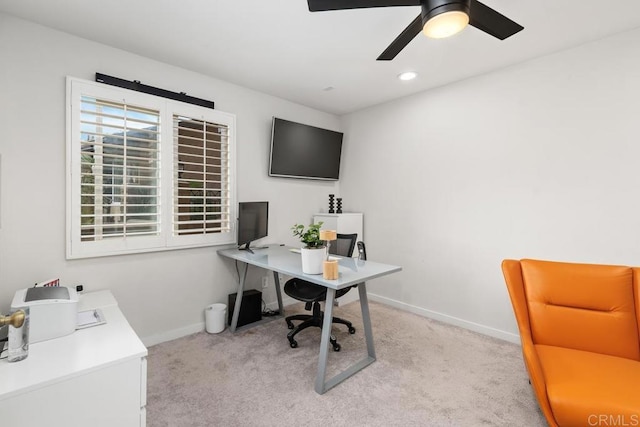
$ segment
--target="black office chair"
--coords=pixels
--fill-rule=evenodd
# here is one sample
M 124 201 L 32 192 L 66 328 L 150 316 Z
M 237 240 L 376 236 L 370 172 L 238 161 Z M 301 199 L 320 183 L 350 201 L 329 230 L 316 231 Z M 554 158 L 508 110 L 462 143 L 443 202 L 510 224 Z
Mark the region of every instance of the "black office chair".
M 292 348 L 298 347 L 297 341 L 293 338 L 301 331 L 311 326 L 322 328 L 324 316 L 319 303 L 326 300 L 326 288 L 322 286 L 296 278 L 293 278 L 285 283 L 284 289 L 285 293 L 291 297 L 300 301 L 305 301 L 305 310 L 312 310 L 312 314 L 299 314 L 286 317 L 287 327 L 292 330 L 288 333 L 287 337 Z M 329 252 L 332 254 L 351 257 L 356 244 L 357 234 L 337 234 L 337 240 L 331 243 Z M 356 331 L 351 322 L 337 317 L 333 317 L 332 322 L 346 325 L 350 334 L 354 334 Z M 335 336 L 331 335 L 330 340 L 334 351 L 340 351 L 340 346 L 337 342 Z M 356 285 L 336 291 L 335 297 L 340 298 Z M 358 242 L 358 247 L 361 259 L 366 259 L 363 242 Z M 294 327 L 292 320 L 300 320 L 303 322 Z

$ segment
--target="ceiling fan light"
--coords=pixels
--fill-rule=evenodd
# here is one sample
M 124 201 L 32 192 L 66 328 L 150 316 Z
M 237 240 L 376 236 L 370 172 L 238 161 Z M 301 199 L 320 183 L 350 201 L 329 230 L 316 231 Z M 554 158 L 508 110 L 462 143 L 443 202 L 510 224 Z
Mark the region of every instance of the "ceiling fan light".
M 403 81 L 407 81 L 412 80 L 416 78 L 418 74 L 416 72 L 412 71 L 408 71 L 401 73 L 400 73 L 397 78 Z
M 439 39 L 449 37 L 463 30 L 469 24 L 469 18 L 468 14 L 462 11 L 449 11 L 434 16 L 426 22 L 423 28 L 423 32 L 427 37 Z

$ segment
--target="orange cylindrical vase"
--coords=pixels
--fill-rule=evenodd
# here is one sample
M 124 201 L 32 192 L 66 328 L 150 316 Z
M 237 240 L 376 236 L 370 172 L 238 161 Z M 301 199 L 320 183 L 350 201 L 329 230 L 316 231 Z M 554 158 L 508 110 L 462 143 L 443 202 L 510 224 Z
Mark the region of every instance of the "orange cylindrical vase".
M 326 260 L 323 264 L 323 278 L 329 280 L 333 280 L 338 279 L 339 275 L 338 264 L 338 260 Z

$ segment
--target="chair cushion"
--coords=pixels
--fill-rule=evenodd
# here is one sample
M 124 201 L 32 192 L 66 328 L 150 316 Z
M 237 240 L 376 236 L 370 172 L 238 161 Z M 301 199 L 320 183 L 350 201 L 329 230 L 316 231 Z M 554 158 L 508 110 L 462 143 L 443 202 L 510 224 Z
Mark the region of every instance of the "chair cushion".
M 322 301 L 326 299 L 326 288 L 317 284 L 294 278 L 286 281 L 284 288 L 285 293 L 291 297 L 301 301 L 309 302 Z
M 289 296 L 300 301 L 308 302 L 323 301 L 326 299 L 326 292 L 327 288 L 319 285 L 296 278 L 292 278 L 285 283 L 284 292 Z M 336 298 L 340 297 L 349 291 L 352 288 L 347 288 L 336 291 Z
M 543 345 L 535 345 L 545 378 L 547 395 L 556 421 L 561 426 L 618 425 L 640 425 L 640 394 L 638 390 L 640 383 L 640 362 L 625 358 L 572 349 Z

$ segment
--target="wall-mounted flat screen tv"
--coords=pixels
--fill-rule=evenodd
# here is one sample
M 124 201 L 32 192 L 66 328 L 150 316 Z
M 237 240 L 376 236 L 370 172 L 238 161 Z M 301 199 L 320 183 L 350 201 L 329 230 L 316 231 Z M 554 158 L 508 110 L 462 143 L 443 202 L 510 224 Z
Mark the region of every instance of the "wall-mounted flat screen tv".
M 326 180 L 331 180 L 335 181 L 339 179 L 341 153 L 343 133 L 294 122 L 273 117 L 270 157 L 269 176 Z

